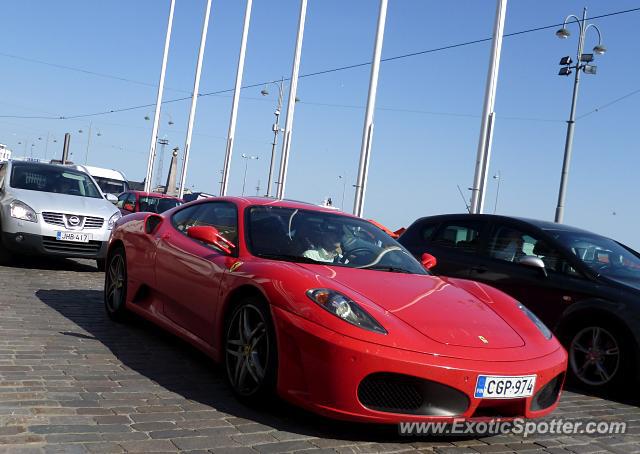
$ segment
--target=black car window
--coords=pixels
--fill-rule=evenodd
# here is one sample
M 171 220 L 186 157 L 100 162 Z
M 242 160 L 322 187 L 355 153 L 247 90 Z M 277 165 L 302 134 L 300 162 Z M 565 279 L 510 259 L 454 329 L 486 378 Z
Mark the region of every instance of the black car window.
M 480 222 L 470 221 L 463 221 L 459 222 L 445 223 L 436 234 L 432 241 L 433 245 L 450 248 L 464 252 L 474 253 L 477 248 L 482 225 Z
M 188 228 L 195 226 L 214 226 L 224 238 L 237 245 L 238 234 L 237 229 L 237 210 L 234 204 L 226 202 L 208 202 L 187 207 L 175 213 L 172 218 L 172 225 L 178 230 L 186 235 Z M 214 246 L 206 245 L 209 247 L 215 248 Z
M 427 241 L 430 240 L 434 233 L 437 227 L 437 224 L 427 224 L 420 227 L 420 236 L 421 240 Z
M 492 233 L 489 243 L 489 247 L 488 251 L 490 256 L 495 259 L 517 263 L 524 257 L 537 257 L 541 259 L 545 265 L 546 270 L 549 271 L 576 276 L 580 275 L 566 260 L 558 250 L 551 246 L 547 242 L 519 229 L 508 226 L 498 226 Z

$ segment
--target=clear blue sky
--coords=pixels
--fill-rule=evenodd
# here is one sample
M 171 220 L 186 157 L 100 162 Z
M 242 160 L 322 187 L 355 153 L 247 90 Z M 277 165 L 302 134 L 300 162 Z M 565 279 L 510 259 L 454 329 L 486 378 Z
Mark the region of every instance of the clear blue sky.
M 169 0 L 58 1 L 28 0 L 2 3 L 3 37 L 0 47 L 0 116 L 71 116 L 155 102 Z M 420 216 L 466 210 L 456 185 L 465 191 L 472 184 L 490 44 L 486 42 L 382 63 L 365 215 L 394 228 L 407 225 Z M 573 79 L 557 76 L 559 57 L 575 54 L 578 27 L 573 24 L 571 39 L 561 41 L 554 36 L 555 28 L 505 38 L 496 100 L 496 124 L 490 174 L 502 173 L 497 213 L 552 220 L 555 210 Z M 639 249 L 637 203 L 638 195 L 640 92 L 582 118 L 577 123 L 564 222 L 611 236 Z M 286 197 L 320 203 L 328 195 L 340 206 L 343 187 L 338 175 L 346 175 L 345 210 L 351 212 L 370 68 L 364 67 L 300 79 Z M 44 158 L 46 137 L 50 136 L 47 158 L 60 154 L 64 132 L 71 132 L 73 160 L 84 163 L 90 120 L 92 131 L 89 164 L 120 169 L 132 180 L 142 180 L 145 172 L 151 127 L 152 107 L 70 121 L 0 117 L 0 141 L 10 146 L 18 157 L 25 153 Z M 452 1 L 390 0 L 383 53 L 383 58 L 490 37 L 495 11 L 495 0 Z M 301 74 L 370 61 L 378 9 L 377 0 L 309 0 Z M 640 11 L 596 20 L 609 52 L 597 59 L 598 75 L 582 77 L 578 109 L 579 116 L 639 89 Z M 255 0 L 248 44 L 244 85 L 273 80 L 290 74 L 299 4 L 297 0 Z M 261 97 L 259 88 L 242 90 L 229 194 L 240 194 L 244 167 L 240 154 L 258 155 L 260 159 L 249 163 L 246 192 L 254 194 L 258 179 L 263 193 L 267 177 L 276 89 L 270 86 L 271 96 Z M 199 98 L 187 184 L 194 189 L 217 193 L 223 160 L 231 99 L 229 94 Z M 233 88 L 244 7 L 243 0 L 214 0 L 200 93 Z M 164 100 L 189 96 L 192 85 L 205 0 L 177 0 Z M 640 6 L 640 1 L 510 1 L 507 9 L 506 33 L 555 24 L 588 6 L 590 17 Z M 185 139 L 189 100 L 164 105 L 160 135 L 182 149 Z M 487 188 L 486 211 L 493 212 L 497 185 L 492 178 Z M 587 50 L 595 45 L 596 33 L 587 36 Z

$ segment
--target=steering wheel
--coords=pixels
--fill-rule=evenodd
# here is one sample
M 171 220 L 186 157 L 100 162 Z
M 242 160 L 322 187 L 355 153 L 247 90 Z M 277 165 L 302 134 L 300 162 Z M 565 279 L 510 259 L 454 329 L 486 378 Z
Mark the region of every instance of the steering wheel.
M 375 256 L 375 253 L 370 249 L 366 247 L 357 247 L 350 250 L 346 251 L 342 260 L 349 260 L 350 263 L 356 263 L 361 260 L 366 263 L 371 260 L 363 260 L 364 258 L 369 257 Z

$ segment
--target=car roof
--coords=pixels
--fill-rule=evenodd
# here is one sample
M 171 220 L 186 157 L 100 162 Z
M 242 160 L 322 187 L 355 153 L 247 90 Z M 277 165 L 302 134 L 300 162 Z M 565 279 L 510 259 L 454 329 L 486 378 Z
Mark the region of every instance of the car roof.
M 53 164 L 27 160 L 23 160 L 13 159 L 8 161 L 10 163 L 14 166 L 16 165 L 23 166 L 30 166 L 45 169 L 54 169 L 59 170 L 61 169 L 74 171 L 80 173 L 87 174 L 87 172 L 83 170 L 57 164 Z
M 153 192 L 148 192 L 136 190 L 128 190 L 130 191 L 126 191 L 126 193 L 132 193 L 136 194 L 140 196 L 146 196 L 159 198 L 163 198 L 181 200 L 179 197 L 161 193 Z
M 437 220 L 444 220 L 451 217 L 456 218 L 483 219 L 489 220 L 491 219 L 505 221 L 515 221 L 525 223 L 546 231 L 562 231 L 580 233 L 595 234 L 586 230 L 564 224 L 541 220 L 523 217 L 515 217 L 500 215 L 459 213 L 457 214 L 447 214 L 430 216 L 419 218 L 416 222 L 420 221 Z
M 241 197 L 227 196 L 225 197 L 215 197 L 215 201 L 231 201 L 243 207 L 254 206 L 271 206 L 304 210 L 308 210 L 328 213 L 339 214 L 350 217 L 355 217 L 351 214 L 342 212 L 333 208 L 327 208 L 311 203 L 300 201 L 285 199 L 278 199 L 266 197 Z M 208 198 L 195 201 L 199 203 L 214 198 Z

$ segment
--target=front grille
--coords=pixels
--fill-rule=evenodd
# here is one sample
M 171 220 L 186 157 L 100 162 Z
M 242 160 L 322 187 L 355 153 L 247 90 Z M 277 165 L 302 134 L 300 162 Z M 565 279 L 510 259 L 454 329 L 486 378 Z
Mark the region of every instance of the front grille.
M 89 229 L 98 229 L 102 227 L 104 223 L 104 219 L 99 217 L 86 217 L 85 220 L 84 224 L 84 228 Z
M 390 373 L 376 373 L 368 376 L 361 382 L 358 388 L 358 398 L 363 405 L 373 410 L 394 413 L 436 416 L 454 416 L 463 414 L 469 406 L 469 399 L 464 393 L 446 385 L 427 380 L 405 375 Z
M 90 256 L 95 256 L 100 250 L 102 243 L 98 241 L 90 241 L 87 243 L 80 243 L 56 240 L 54 237 L 43 237 L 42 242 L 43 247 L 46 251 L 50 252 L 66 254 L 78 254 Z
M 63 217 L 63 214 L 59 213 L 47 212 L 43 212 L 42 215 L 45 222 L 51 224 L 64 226 L 65 225 Z
M 42 215 L 45 222 L 50 224 L 57 225 L 73 229 L 100 229 L 104 223 L 104 219 L 100 217 L 84 216 L 79 215 L 50 212 L 43 212 Z M 75 226 L 69 225 L 68 219 L 73 216 L 77 216 L 80 220 L 80 224 Z

